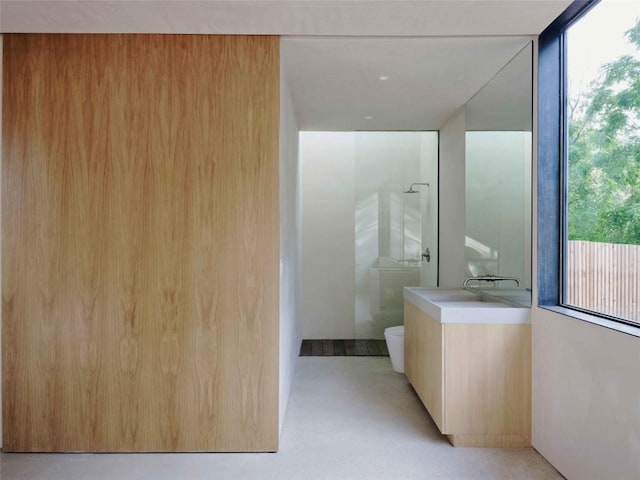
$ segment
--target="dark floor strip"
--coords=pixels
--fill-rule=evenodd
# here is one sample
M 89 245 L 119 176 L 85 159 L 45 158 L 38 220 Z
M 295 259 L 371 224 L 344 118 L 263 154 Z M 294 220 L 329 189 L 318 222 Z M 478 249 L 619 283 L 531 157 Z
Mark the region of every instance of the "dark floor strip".
M 355 344 L 355 340 L 344 340 L 345 348 L 346 353 L 344 354 L 347 356 L 355 356 L 356 354 Z
M 370 342 L 366 342 L 366 347 L 369 355 L 372 356 L 380 356 L 381 354 L 380 350 L 376 342 L 374 341 L 368 341 Z
M 388 356 L 389 354 L 385 340 L 376 340 L 376 344 L 377 344 L 382 356 Z
M 311 344 L 311 356 L 323 356 L 322 342 L 321 340 L 317 340 L 313 341 L 312 339 Z
M 302 343 L 301 347 L 300 356 L 310 356 L 311 354 L 311 341 L 309 340 L 303 340 Z
M 346 350 L 345 346 L 344 341 L 338 340 L 333 340 L 334 356 L 345 356 L 346 354 Z
M 369 339 L 347 340 L 339 340 L 324 339 L 320 340 L 303 340 L 300 352 L 300 356 L 388 356 L 388 351 L 384 340 Z
M 355 343 L 356 351 L 356 355 L 359 356 L 368 356 L 369 352 L 368 354 L 367 344 L 366 340 L 356 340 Z

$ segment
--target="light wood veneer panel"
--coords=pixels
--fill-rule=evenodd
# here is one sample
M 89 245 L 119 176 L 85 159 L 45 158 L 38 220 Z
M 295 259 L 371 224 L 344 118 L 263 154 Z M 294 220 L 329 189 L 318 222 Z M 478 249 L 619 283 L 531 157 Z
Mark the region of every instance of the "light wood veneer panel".
M 531 328 L 529 324 L 443 324 L 427 315 L 411 302 L 405 300 L 405 374 L 441 432 L 447 435 L 453 446 L 488 447 L 522 447 L 531 445 Z
M 529 445 L 531 424 L 531 355 L 530 324 L 445 324 L 444 331 L 446 412 L 444 434 L 466 434 L 468 443 L 473 446 L 471 435 L 477 435 L 476 441 L 491 441 L 490 436 L 502 436 L 493 440 L 497 444 L 509 442 Z M 459 443 L 464 443 L 461 435 Z
M 444 386 L 443 343 L 442 324 L 423 312 L 411 302 L 404 301 L 405 329 L 405 374 L 440 430 L 444 432 Z
M 277 449 L 278 421 L 278 173 L 279 78 L 278 37 L 143 35 L 4 35 L 2 204 L 3 370 L 4 449 L 8 451 L 254 451 Z

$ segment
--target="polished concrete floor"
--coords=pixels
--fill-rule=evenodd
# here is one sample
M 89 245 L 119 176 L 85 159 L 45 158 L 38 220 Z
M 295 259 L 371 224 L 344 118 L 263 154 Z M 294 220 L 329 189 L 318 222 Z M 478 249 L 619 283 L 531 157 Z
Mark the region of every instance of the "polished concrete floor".
M 278 454 L 68 454 L 60 455 L 38 454 L 1 454 L 0 479 L 5 480 L 30 479 L 54 480 L 149 479 L 256 479 L 337 480 L 466 479 L 562 479 L 547 461 L 532 449 L 502 449 L 454 448 L 442 437 L 403 376 L 391 371 L 389 357 L 300 357 Z

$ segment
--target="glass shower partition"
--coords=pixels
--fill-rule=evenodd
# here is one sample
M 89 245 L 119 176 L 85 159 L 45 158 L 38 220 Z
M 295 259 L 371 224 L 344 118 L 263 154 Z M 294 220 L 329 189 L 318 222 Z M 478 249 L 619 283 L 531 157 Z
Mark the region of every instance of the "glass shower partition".
M 437 189 L 437 132 L 357 132 L 355 139 L 355 193 L 356 197 L 355 224 L 355 285 L 356 297 L 355 306 L 356 338 L 384 338 L 384 328 L 403 324 L 403 286 L 434 285 L 437 274 L 436 256 L 437 222 Z M 428 265 L 423 266 L 423 253 L 427 247 L 431 255 Z M 406 193 L 412 183 L 429 183 L 429 185 L 416 185 L 411 193 Z

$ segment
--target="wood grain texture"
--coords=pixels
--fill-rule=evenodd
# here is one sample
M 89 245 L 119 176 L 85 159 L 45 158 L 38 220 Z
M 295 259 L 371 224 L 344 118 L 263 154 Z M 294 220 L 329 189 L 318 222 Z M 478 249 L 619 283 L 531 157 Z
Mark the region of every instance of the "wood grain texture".
M 531 442 L 531 326 L 527 324 L 442 324 L 425 313 L 412 303 L 405 300 L 405 374 L 441 432 L 448 435 L 453 446 L 518 447 L 529 446 Z
M 278 208 L 279 45 L 277 37 L 146 35 L 4 35 L 2 204 L 3 368 L 4 450 L 9 451 L 264 451 L 277 450 L 278 420 L 278 307 L 279 245 Z
M 530 445 L 531 427 L 531 329 L 529 324 L 448 324 L 444 326 L 445 376 L 445 429 L 442 433 L 462 435 L 458 438 L 458 444 L 462 444 L 464 435 L 469 446 L 482 446 L 472 442 L 485 441 L 484 446 L 511 446 L 516 447 Z
M 442 324 L 429 316 L 412 303 L 405 300 L 404 305 L 405 345 L 405 374 L 441 432 L 444 432 L 445 408 L 444 393 L 444 360 Z

